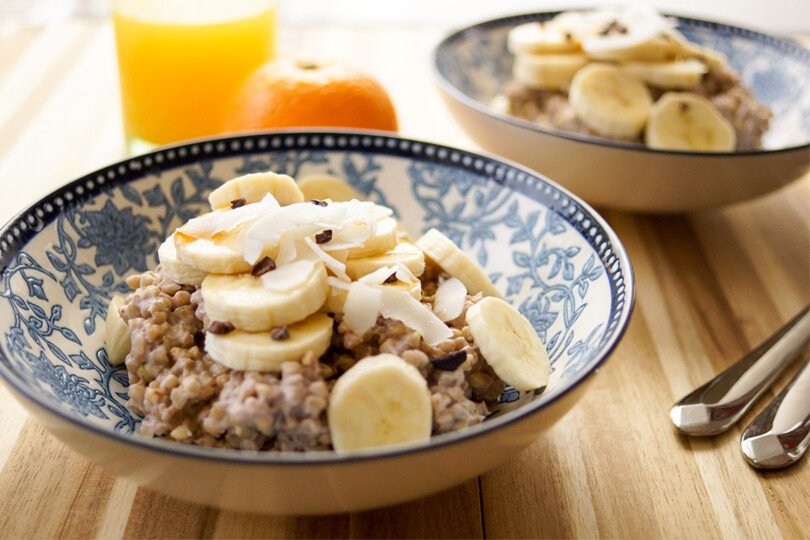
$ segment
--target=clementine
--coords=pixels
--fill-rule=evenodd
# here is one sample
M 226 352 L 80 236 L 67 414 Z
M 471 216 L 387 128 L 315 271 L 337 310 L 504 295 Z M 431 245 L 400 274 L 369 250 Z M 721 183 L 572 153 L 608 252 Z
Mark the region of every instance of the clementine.
M 336 61 L 318 62 L 287 59 L 281 59 L 264 64 L 249 77 L 240 89 L 226 117 L 224 129 L 230 131 L 307 126 L 312 127 L 342 127 L 396 131 L 398 127 L 396 113 L 391 99 L 384 87 L 372 76 Z

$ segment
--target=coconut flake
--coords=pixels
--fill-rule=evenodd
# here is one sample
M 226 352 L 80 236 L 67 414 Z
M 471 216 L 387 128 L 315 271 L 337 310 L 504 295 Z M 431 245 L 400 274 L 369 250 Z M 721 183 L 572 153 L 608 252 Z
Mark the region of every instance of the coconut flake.
M 343 320 L 355 334 L 361 336 L 376 323 L 377 317 L 382 303 L 383 289 L 372 287 L 360 282 L 352 282 L 349 289 L 343 308 Z
M 281 207 L 270 215 L 262 217 L 250 226 L 247 233 L 249 237 L 274 245 L 278 244 L 282 236 L 287 236 L 293 238 L 304 238 L 327 228 L 336 231 L 342 231 L 345 227 L 358 223 L 366 223 L 370 220 L 376 220 L 378 215 L 390 210 L 370 202 L 351 201 L 346 203 L 335 203 L 325 206 L 314 205 L 307 202 L 297 203 Z
M 336 233 L 336 239 L 344 242 L 363 243 L 370 237 L 368 225 L 364 222 L 359 223 L 348 224 Z
M 241 239 L 243 255 L 244 260 L 251 265 L 255 265 L 262 256 L 264 249 L 264 245 L 262 242 L 248 238 L 244 235 L 242 235 Z
M 458 318 L 462 313 L 466 299 L 467 291 L 462 282 L 456 278 L 449 278 L 442 283 L 438 288 L 434 296 L 433 311 L 439 319 L 446 322 Z
M 295 289 L 299 287 L 308 280 L 314 270 L 315 264 L 320 264 L 309 260 L 298 260 L 277 267 L 273 270 L 266 273 L 261 276 L 262 282 L 265 288 L 275 291 L 283 292 Z
M 411 296 L 408 291 L 388 287 L 384 288 L 377 288 L 381 294 L 380 312 L 384 317 L 399 320 L 408 327 L 420 333 L 424 341 L 430 346 L 435 346 L 439 343 L 453 336 L 452 330 L 447 326 L 426 306 Z
M 217 210 L 192 219 L 187 222 L 178 229 L 181 233 L 195 238 L 208 239 L 219 233 L 229 231 L 245 223 L 257 220 L 263 216 L 272 215 L 274 210 L 279 208 L 279 204 L 272 194 L 267 194 L 261 201 L 245 205 L 235 209 Z
M 276 262 L 279 264 L 284 264 L 292 261 L 296 259 L 299 250 L 297 248 L 297 243 L 294 239 L 288 238 L 282 238 L 279 244 L 279 249 L 276 258 Z
M 401 262 L 394 262 L 393 265 L 396 269 L 396 276 L 398 280 L 406 283 L 413 284 L 417 282 L 417 278 L 409 268 Z
M 396 269 L 392 266 L 384 266 L 359 278 L 358 281 L 368 285 L 382 285 L 390 276 L 396 272 Z
M 349 277 L 346 273 L 346 265 L 328 254 L 320 248 L 311 237 L 305 237 L 304 240 L 311 250 L 325 265 L 329 269 L 338 277 L 346 281 L 351 281 Z
M 327 276 L 327 284 L 334 288 L 339 289 L 346 290 L 348 291 L 352 282 L 339 279 L 333 276 Z

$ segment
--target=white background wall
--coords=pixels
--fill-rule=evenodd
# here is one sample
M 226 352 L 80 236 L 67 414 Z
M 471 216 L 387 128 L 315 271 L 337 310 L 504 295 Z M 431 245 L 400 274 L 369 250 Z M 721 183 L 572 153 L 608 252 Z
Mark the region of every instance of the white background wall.
M 619 5 L 622 1 L 596 0 L 584 1 L 556 0 L 279 0 L 283 20 L 289 24 L 304 22 L 339 22 L 372 23 L 380 21 L 408 24 L 422 23 L 441 24 L 453 27 L 461 27 L 474 22 L 514 14 L 604 5 Z M 712 20 L 776 34 L 810 34 L 810 0 L 646 0 L 663 12 Z
M 409 24 L 434 24 L 449 28 L 459 28 L 478 21 L 514 14 L 627 3 L 633 0 L 279 0 L 283 24 L 338 22 L 342 23 L 371 24 L 378 22 Z M 810 0 L 636 0 L 650 3 L 663 12 L 723 22 L 779 35 L 810 34 Z M 56 22 L 74 14 L 103 17 L 107 16 L 111 0 L 0 0 L 0 28 L 13 17 L 33 24 Z

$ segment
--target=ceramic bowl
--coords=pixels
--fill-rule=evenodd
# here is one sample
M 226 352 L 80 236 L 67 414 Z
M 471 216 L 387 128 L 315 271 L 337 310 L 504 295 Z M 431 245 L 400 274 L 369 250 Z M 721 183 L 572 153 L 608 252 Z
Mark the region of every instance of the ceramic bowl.
M 509 29 L 523 23 L 550 19 L 560 12 L 544 12 L 505 17 L 469 26 L 450 35 L 437 46 L 434 55 L 434 72 L 441 93 L 452 114 L 465 131 L 484 149 L 543 172 L 593 205 L 640 212 L 673 213 L 716 207 L 757 197 L 775 190 L 805 175 L 810 169 L 810 51 L 791 41 L 732 26 L 676 16 L 677 27 L 688 39 L 723 53 L 757 100 L 769 106 L 775 114 L 761 150 L 724 153 L 707 153 L 664 151 L 545 129 L 526 121 L 496 112 L 488 104 L 511 76 L 512 56 L 505 47 Z
M 627 325 L 633 305 L 634 283 L 630 262 L 619 239 L 601 217 L 579 199 L 536 172 L 500 160 L 435 144 L 376 133 L 311 131 L 265 133 L 200 141 L 164 148 L 119 162 L 71 182 L 22 212 L 0 231 L 0 378 L 40 423 L 86 458 L 140 486 L 194 502 L 235 510 L 287 514 L 316 514 L 352 511 L 397 503 L 439 491 L 480 474 L 505 461 L 533 441 L 568 410 L 585 391 L 587 381 L 614 350 Z M 110 366 L 103 345 L 105 309 L 112 294 L 128 292 L 124 277 L 156 266 L 157 245 L 184 221 L 208 209 L 207 192 L 234 176 L 266 169 L 299 177 L 324 172 L 344 178 L 371 200 L 391 206 L 406 229 L 417 235 L 432 226 L 444 231 L 482 265 L 509 300 L 527 316 L 548 348 L 553 371 L 547 391 L 532 401 L 511 388 L 501 396 L 502 407 L 517 403 L 516 409 L 465 430 L 432 438 L 429 442 L 372 450 L 351 456 L 330 452 L 296 453 L 253 452 L 195 447 L 139 435 L 139 418 L 126 408 L 126 368 Z

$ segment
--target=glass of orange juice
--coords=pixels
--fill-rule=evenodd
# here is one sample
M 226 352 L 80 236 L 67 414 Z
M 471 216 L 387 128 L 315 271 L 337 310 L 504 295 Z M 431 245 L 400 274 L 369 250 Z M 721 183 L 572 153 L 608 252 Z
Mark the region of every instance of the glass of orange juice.
M 221 133 L 227 107 L 241 84 L 258 66 L 274 58 L 276 53 L 277 11 L 276 0 L 111 0 L 117 50 L 125 136 L 129 152 L 134 154 L 144 152 L 158 145 Z

